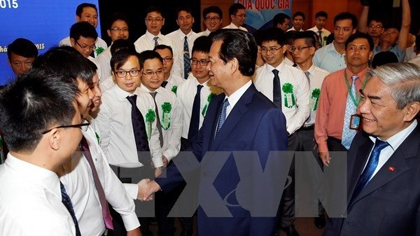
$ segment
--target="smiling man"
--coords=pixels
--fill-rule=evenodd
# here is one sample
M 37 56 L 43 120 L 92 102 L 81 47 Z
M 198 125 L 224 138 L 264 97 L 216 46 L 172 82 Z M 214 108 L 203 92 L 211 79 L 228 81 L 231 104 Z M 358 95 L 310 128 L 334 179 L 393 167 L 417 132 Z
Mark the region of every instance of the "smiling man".
M 240 3 L 233 3 L 229 8 L 229 14 L 231 21 L 231 23 L 227 26 L 223 28 L 226 29 L 239 29 L 247 32 L 248 30 L 244 27 L 243 26 L 245 22 L 246 18 L 246 8 Z
M 217 6 L 210 6 L 204 9 L 203 10 L 203 21 L 206 26 L 206 30 L 199 33 L 199 36 L 207 36 L 212 32 L 214 32 L 218 30 L 221 26 L 223 18 L 223 13 L 221 9 Z
M 370 72 L 371 77 L 362 91 L 362 98 L 358 108 L 362 119 L 362 125 L 363 131 L 356 135 L 349 152 L 347 169 L 348 173 L 348 197 L 347 218 L 329 219 L 323 236 L 333 236 L 358 235 L 362 236 L 379 235 L 389 236 L 394 235 L 418 235 L 420 223 L 419 215 L 420 195 L 420 187 L 417 181 L 420 177 L 420 130 L 416 118 L 420 109 L 420 69 L 414 65 L 407 63 L 394 63 L 381 66 Z

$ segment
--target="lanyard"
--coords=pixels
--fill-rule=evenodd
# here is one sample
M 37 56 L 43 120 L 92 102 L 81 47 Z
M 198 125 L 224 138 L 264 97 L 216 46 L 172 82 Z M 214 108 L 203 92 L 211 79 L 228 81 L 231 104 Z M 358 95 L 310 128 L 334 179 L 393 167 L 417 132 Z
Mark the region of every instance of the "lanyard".
M 351 91 L 351 87 L 348 81 L 347 76 L 346 70 L 344 70 L 344 76 L 348 91 L 348 93 L 350 96 L 355 106 L 357 107 L 360 101 L 361 96 L 360 93 L 358 97 L 357 100 L 356 99 L 352 93 Z M 368 79 L 368 75 L 366 75 L 362 85 L 362 91 L 365 87 Z M 356 92 L 357 94 L 357 89 Z

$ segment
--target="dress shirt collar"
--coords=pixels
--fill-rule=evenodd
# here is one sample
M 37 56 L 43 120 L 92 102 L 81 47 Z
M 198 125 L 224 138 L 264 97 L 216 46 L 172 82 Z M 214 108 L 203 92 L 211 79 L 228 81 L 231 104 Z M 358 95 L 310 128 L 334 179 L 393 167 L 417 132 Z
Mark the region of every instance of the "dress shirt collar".
M 178 31 L 178 34 L 181 39 L 184 40 L 184 38 L 186 35 L 189 40 L 191 36 L 192 36 L 193 32 L 191 29 L 189 33 L 185 35 L 181 30 L 181 29 L 176 30 Z
M 282 70 L 283 71 L 286 64 L 285 60 L 284 60 L 275 68 L 272 66 L 266 63 L 266 66 L 268 67 L 266 67 L 269 72 L 270 72 L 271 74 L 273 69 L 277 69 L 279 72 L 279 74 L 282 74 Z
M 348 69 L 348 68 L 347 66 L 345 70 L 347 75 L 347 80 L 350 81 L 351 81 L 351 77 L 354 75 L 357 75 L 362 83 L 366 80 L 365 79 L 367 72 L 369 69 L 368 65 L 367 67 L 359 72 L 360 73 L 355 74 Z
M 314 75 L 315 71 L 315 66 L 313 63 L 311 66 L 307 71 L 312 75 Z
M 159 37 L 159 40 L 162 40 L 162 38 L 164 35 L 159 32 L 159 34 L 155 36 L 156 35 L 151 34 L 150 32 L 146 30 L 146 33 L 145 34 L 147 38 L 149 41 L 154 43 L 154 37 Z
M 139 89 L 137 87 L 136 91 L 132 94 L 130 93 L 125 91 L 118 86 L 119 85 L 114 85 L 115 87 L 115 92 L 117 95 L 117 99 L 121 101 L 125 101 L 127 96 L 133 96 L 133 95 L 138 93 L 135 92 Z
M 156 89 L 153 91 L 152 91 L 142 84 L 141 84 L 139 88 L 139 90 L 144 91 L 148 93 L 153 93 L 155 92 L 160 93 L 161 90 L 165 88 L 161 87 L 160 87 Z
M 195 86 L 195 87 L 200 84 L 196 78 L 192 75 L 192 72 L 187 79 L 188 80 L 192 80 L 192 81 Z M 207 81 L 201 84 L 202 85 L 205 87 L 210 87 L 208 84 L 210 80 L 209 78 Z
M 244 85 L 233 93 L 228 97 L 226 96 L 229 102 L 230 110 L 231 111 L 242 96 L 251 85 L 252 84 L 251 80 Z
M 27 180 L 36 184 L 38 184 L 52 193 L 59 199 L 61 200 L 61 193 L 60 182 L 58 177 L 56 173 L 49 170 L 32 164 L 19 159 L 13 156 L 12 154 L 8 153 L 8 156 L 6 160 L 5 165 L 9 167 L 15 171 L 18 171 L 21 176 Z
M 390 137 L 388 140 L 381 140 L 388 142 L 389 146 L 395 151 L 403 142 L 412 132 L 416 127 L 418 123 L 417 120 L 414 120 L 409 126 Z M 376 137 L 374 136 L 369 136 L 373 143 L 375 143 Z

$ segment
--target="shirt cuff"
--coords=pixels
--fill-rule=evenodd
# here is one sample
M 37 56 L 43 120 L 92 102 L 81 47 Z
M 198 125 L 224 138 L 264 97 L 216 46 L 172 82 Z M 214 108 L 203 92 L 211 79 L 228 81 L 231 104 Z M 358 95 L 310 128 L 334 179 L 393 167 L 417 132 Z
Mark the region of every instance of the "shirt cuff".
M 139 227 L 140 225 L 138 218 L 135 212 L 134 212 L 127 215 L 121 215 L 124 225 L 127 231 L 133 230 Z
M 320 153 L 323 152 L 328 152 L 328 147 L 326 142 L 323 142 L 318 144 L 319 151 Z
M 132 199 L 137 200 L 138 192 L 138 185 L 136 184 L 125 183 L 123 184 L 125 189 L 128 194 Z

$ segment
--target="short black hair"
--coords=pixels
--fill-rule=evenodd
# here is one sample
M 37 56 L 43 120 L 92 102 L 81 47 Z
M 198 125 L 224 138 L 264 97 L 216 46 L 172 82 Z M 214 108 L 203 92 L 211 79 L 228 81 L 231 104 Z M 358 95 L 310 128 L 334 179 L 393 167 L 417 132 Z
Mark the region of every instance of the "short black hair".
M 284 43 L 279 45 L 283 45 L 285 44 L 289 45 L 293 44 L 293 42 L 297 33 L 299 32 L 297 31 L 291 30 L 293 31 L 288 31 L 285 33 L 284 34 Z
M 198 37 L 194 42 L 192 49 L 192 54 L 195 52 L 209 53 L 211 46 L 211 41 L 209 37 L 205 36 L 200 36 L 202 37 Z
M 94 8 L 96 12 L 98 12 L 97 8 L 95 4 L 87 3 L 83 3 L 79 5 L 78 5 L 76 9 L 76 15 L 80 17 L 81 17 L 81 15 L 83 11 L 84 8 L 89 7 Z
M 205 19 L 207 15 L 207 14 L 211 13 L 215 13 L 218 14 L 221 19 L 223 18 L 223 13 L 221 9 L 217 6 L 210 6 L 204 9 L 203 10 L 203 19 Z
M 90 23 L 86 22 L 78 22 L 74 24 L 73 24 L 70 29 L 70 38 L 71 38 L 77 41 L 82 36 L 86 38 L 92 38 L 96 40 L 98 36 L 98 35 L 94 27 Z
M 184 6 L 179 6 L 178 8 L 177 6 L 176 13 L 176 18 L 178 18 L 178 14 L 182 11 L 184 11 L 192 15 L 192 9 L 190 7 Z
M 384 65 L 390 63 L 397 63 L 399 62 L 397 57 L 396 54 L 390 51 L 384 51 L 377 53 L 373 58 L 371 65 L 374 70 L 376 67 Z
M 375 15 L 371 16 L 369 14 L 369 19 L 367 23 L 368 25 L 369 26 L 372 21 L 374 21 L 378 22 L 382 24 L 384 28 L 386 28 L 385 26 L 385 22 L 383 18 Z
M 265 29 L 267 30 L 263 31 L 260 35 L 261 44 L 265 42 L 274 41 L 276 41 L 278 44 L 283 46 L 286 42 L 286 39 L 285 34 L 281 29 L 273 27 L 274 28 Z M 291 32 L 293 31 L 288 31 Z
M 43 135 L 42 132 L 54 125 L 70 125 L 75 114 L 75 110 L 73 102 L 78 90 L 76 85 L 63 82 L 62 76 L 49 74 L 42 70 L 31 69 L 28 73 L 17 78 L 0 92 L 0 109 L 2 113 L 0 117 L 0 128 L 3 133 L 5 141 L 11 151 L 22 152 L 32 152 L 37 146 Z
M 232 4 L 229 8 L 229 15 L 236 15 L 238 11 L 238 10 L 243 9 L 245 10 L 246 8 L 240 3 L 236 3 Z
M 126 14 L 119 12 L 117 12 L 113 14 L 108 23 L 108 29 L 112 29 L 111 28 L 114 22 L 118 21 L 121 20 L 119 21 L 124 21 L 127 25 L 128 27 L 129 25 L 129 20 Z
M 173 56 L 173 52 L 172 47 L 169 46 L 164 44 L 158 44 L 160 45 L 156 45 L 153 50 L 153 51 L 160 50 L 168 49 L 171 53 Z
M 131 40 L 127 39 L 119 39 L 115 41 L 114 41 L 110 49 L 111 55 L 114 55 L 116 51 L 123 49 L 127 49 L 130 50 L 135 51 L 135 46 L 133 42 Z
M 147 13 L 148 14 L 152 12 L 156 12 L 160 14 L 164 18 L 162 10 L 158 7 L 156 6 L 151 6 L 146 9 L 145 19 L 147 17 Z
M 251 76 L 254 74 L 257 55 L 257 44 L 253 36 L 247 32 L 241 30 L 231 29 L 223 29 L 225 30 L 220 30 L 214 33 L 211 37 L 212 42 L 222 41 L 220 48 L 219 55 L 220 59 L 226 63 L 236 58 L 239 64 L 239 70 L 243 76 Z
M 159 53 L 156 52 L 151 50 L 146 50 L 142 52 L 138 55 L 140 66 L 142 69 L 146 60 L 157 59 L 163 64 L 163 60 Z
M 354 40 L 359 38 L 363 38 L 367 40 L 369 45 L 369 51 L 373 51 L 374 43 L 372 37 L 366 33 L 358 32 L 355 33 L 349 36 L 345 43 L 345 47 L 347 48 L 348 44 L 349 44 L 354 41 Z
M 282 24 L 284 23 L 286 19 L 292 19 L 287 14 L 283 13 L 279 13 L 275 15 L 273 19 L 273 27 L 277 27 L 278 24 Z
M 356 16 L 353 14 L 349 12 L 343 12 L 341 13 L 340 13 L 334 17 L 334 26 L 339 21 L 348 19 L 352 21 L 352 25 L 353 29 L 356 29 L 358 24 L 358 20 Z
M 12 42 L 12 43 L 8 45 L 7 50 L 8 59 L 11 60 L 11 53 L 27 58 L 36 58 L 38 55 L 38 50 L 34 44 L 30 40 L 23 38 L 17 38 L 17 39 Z
M 294 37 L 294 40 L 292 41 L 299 39 L 304 39 L 306 45 L 312 47 L 316 47 L 316 40 L 314 35 L 316 35 L 316 33 L 312 31 L 307 31 L 305 32 L 297 32 Z
M 320 11 L 315 14 L 315 18 L 322 17 L 328 18 L 328 14 L 324 11 Z
M 127 61 L 130 56 L 134 56 L 138 58 L 136 59 L 139 59 L 139 54 L 135 51 L 130 50 L 126 49 L 122 49 L 117 51 L 116 51 L 112 57 L 111 58 L 110 63 L 112 70 L 113 71 L 117 70 L 123 66 Z
M 34 62 L 32 67 L 35 69 L 44 71 L 49 74 L 55 75 L 56 77 L 63 76 L 60 78 L 65 79 L 65 83 L 72 83 L 77 87 L 78 83 L 77 79 L 90 84 L 92 83 L 92 78 L 95 72 L 89 64 L 89 60 L 85 58 L 75 49 L 69 46 L 63 46 L 61 47 L 54 47 L 50 49 L 42 55 L 39 56 Z
M 304 19 L 302 20 L 305 20 L 305 14 L 303 12 L 299 11 L 295 12 L 293 15 L 293 19 L 298 16 L 300 16 Z

